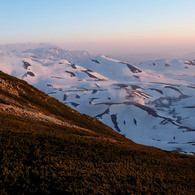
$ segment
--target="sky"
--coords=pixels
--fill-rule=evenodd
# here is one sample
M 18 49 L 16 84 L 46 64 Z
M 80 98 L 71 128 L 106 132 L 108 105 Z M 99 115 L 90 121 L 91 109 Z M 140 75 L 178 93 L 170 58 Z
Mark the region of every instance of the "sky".
M 139 55 L 149 53 L 174 54 L 195 52 L 195 0 L 0 0 L 0 44 L 33 42 L 50 43 L 56 44 L 67 49 L 80 49 L 87 50 L 93 53 L 94 52 L 119 55 L 127 55 L 131 53 Z

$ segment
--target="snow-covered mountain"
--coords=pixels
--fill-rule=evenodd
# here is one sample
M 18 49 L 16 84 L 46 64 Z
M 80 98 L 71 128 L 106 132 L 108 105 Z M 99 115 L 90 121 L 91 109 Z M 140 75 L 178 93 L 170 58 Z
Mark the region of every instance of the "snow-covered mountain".
M 68 61 L 61 50 L 56 48 L 50 49 L 51 53 L 42 48 L 26 52 L 17 56 L 7 51 L 0 50 L 0 69 L 5 72 L 23 79 L 52 96 L 82 113 L 84 113 L 96 118 L 137 143 L 153 146 L 167 150 L 173 150 L 191 154 L 195 153 L 194 145 L 195 141 L 195 61 L 164 60 L 150 61 L 138 65 L 134 65 L 119 61 L 103 56 L 92 57 L 82 61 L 75 63 Z M 53 54 L 59 55 L 59 57 L 52 58 Z
M 58 59 L 66 59 L 72 61 L 78 61 L 83 60 L 92 56 L 87 52 L 85 51 L 69 51 L 59 48 L 60 47 L 44 46 L 46 47 L 41 47 L 34 49 L 29 49 L 22 52 L 25 53 L 31 53 L 35 56 L 34 57 L 45 59 L 50 59 L 54 60 Z

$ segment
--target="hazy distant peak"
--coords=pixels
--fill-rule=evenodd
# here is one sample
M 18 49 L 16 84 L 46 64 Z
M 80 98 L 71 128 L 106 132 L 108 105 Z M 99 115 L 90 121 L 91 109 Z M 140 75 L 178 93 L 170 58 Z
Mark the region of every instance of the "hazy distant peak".
M 91 55 L 86 51 L 68 51 L 56 46 L 47 46 L 45 47 L 41 47 L 34 49 L 29 49 L 22 52 L 25 53 L 31 53 L 35 56 L 39 58 L 52 59 L 52 60 L 59 59 L 64 59 L 72 61 L 78 61 L 83 60 L 90 57 Z

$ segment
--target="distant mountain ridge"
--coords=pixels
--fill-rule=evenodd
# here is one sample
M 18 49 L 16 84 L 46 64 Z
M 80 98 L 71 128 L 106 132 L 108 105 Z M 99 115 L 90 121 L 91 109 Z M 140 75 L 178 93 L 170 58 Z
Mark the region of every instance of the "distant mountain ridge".
M 64 59 L 72 61 L 78 61 L 83 60 L 92 56 L 86 51 L 69 51 L 62 49 L 58 47 L 52 46 L 45 46 L 47 47 L 43 47 L 34 49 L 29 49 L 22 52 L 25 53 L 31 53 L 36 57 L 44 59 L 49 59 L 53 60 L 60 59 Z

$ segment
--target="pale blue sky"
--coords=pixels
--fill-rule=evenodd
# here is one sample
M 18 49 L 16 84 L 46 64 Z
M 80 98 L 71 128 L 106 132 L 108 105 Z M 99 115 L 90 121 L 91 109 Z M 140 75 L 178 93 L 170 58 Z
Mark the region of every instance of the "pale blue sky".
M 111 50 L 114 48 L 131 50 L 132 49 L 143 50 L 169 47 L 185 47 L 194 50 L 195 40 L 195 0 L 0 0 L 0 44 L 26 42 L 48 42 L 64 44 L 75 47 L 82 47 L 99 50 L 104 49 Z

